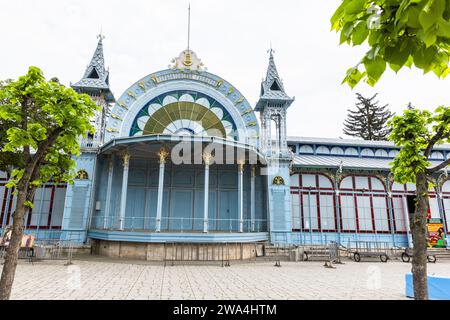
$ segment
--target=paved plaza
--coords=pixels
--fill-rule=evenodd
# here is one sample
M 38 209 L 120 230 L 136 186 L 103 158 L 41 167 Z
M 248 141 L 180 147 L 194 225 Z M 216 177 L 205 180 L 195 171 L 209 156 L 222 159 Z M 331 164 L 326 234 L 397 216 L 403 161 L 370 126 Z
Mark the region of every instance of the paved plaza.
M 65 261 L 40 261 L 33 264 L 23 261 L 19 261 L 11 299 L 199 299 L 404 299 L 404 274 L 410 270 L 410 264 L 394 261 L 386 263 L 375 262 L 364 262 L 356 263 L 345 259 L 345 264 L 337 265 L 335 269 L 325 268 L 322 262 L 282 262 L 282 267 L 275 267 L 273 262 L 234 263 L 231 267 L 222 267 L 218 265 L 177 265 L 173 266 L 154 263 L 87 258 L 74 261 L 73 265 L 65 266 Z M 450 276 L 450 261 L 439 261 L 435 264 L 429 264 L 429 274 Z

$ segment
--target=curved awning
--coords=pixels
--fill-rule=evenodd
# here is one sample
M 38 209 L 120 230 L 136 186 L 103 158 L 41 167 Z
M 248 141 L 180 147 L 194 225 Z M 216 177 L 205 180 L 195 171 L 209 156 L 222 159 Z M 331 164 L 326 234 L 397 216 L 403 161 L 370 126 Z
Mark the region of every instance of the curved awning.
M 206 136 L 172 135 L 153 135 L 137 136 L 113 139 L 100 148 L 99 154 L 103 155 L 128 153 L 134 158 L 152 159 L 157 160 L 159 151 L 163 148 L 170 152 L 172 156 L 178 158 L 171 161 L 177 163 L 182 158 L 186 164 L 189 158 L 192 164 L 202 163 L 202 156 L 206 153 L 212 154 L 216 164 L 236 164 L 242 162 L 253 164 L 266 164 L 265 158 L 256 147 L 232 140 L 215 137 Z

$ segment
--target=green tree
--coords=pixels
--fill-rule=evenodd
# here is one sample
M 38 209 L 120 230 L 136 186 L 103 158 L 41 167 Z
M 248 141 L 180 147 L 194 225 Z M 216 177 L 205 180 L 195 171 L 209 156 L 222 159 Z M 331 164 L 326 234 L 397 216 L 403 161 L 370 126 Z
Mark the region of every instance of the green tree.
M 75 161 L 71 158 L 79 153 L 79 137 L 93 131 L 89 121 L 97 107 L 88 95 L 76 93 L 73 89 L 64 87 L 55 79 L 48 81 L 44 78 L 42 71 L 36 67 L 30 67 L 28 73 L 14 81 L 7 82 L 0 86 L 0 168 L 10 169 L 10 179 L 7 184 L 7 188 L 14 188 L 17 199 L 13 220 L 11 241 L 7 251 L 0 282 L 0 300 L 9 299 L 16 269 L 18 254 L 24 229 L 24 216 L 28 209 L 32 207 L 32 203 L 36 189 L 43 183 L 50 181 L 72 182 L 74 175 Z
M 0 171 L 5 172 L 9 175 L 11 175 L 13 167 L 12 164 L 19 166 L 19 167 L 23 165 L 23 158 L 18 154 L 3 150 L 4 145 L 7 143 L 7 131 L 9 123 L 0 119 L 0 126 L 1 124 L 0 133 L 0 150 L 2 151 L 0 154 Z M 4 81 L 0 80 L 0 92 L 7 84 L 11 83 L 11 80 L 6 80 Z M 0 105 L 6 103 L 6 99 L 2 99 L 4 100 L 0 100 Z
M 348 69 L 343 82 L 353 87 L 362 80 L 373 87 L 384 73 L 387 65 L 396 72 L 405 66 L 410 67 L 414 66 L 426 73 L 431 71 L 440 78 L 446 77 L 450 72 L 449 64 L 450 50 L 450 1 L 446 0 L 343 0 L 331 18 L 332 29 L 340 33 L 340 44 L 345 42 L 354 46 L 367 43 L 369 48 L 357 65 Z M 447 140 L 449 127 L 447 108 L 439 107 L 434 113 L 412 109 L 406 110 L 403 115 L 394 117 L 391 123 L 393 131 L 390 138 L 395 144 L 403 148 L 394 161 L 392 171 L 397 182 L 412 182 L 416 184 L 416 207 L 411 224 L 414 245 L 413 252 L 413 279 L 415 299 L 428 299 L 426 252 L 426 222 L 428 203 L 428 190 L 430 177 L 438 170 L 448 166 L 447 160 L 435 168 L 427 168 L 429 155 L 434 145 Z
M 416 206 L 414 214 L 410 219 L 410 224 L 413 237 L 413 250 L 412 268 L 415 299 L 428 299 L 427 276 L 427 214 L 429 206 L 429 191 L 441 169 L 445 169 L 450 163 L 450 159 L 444 161 L 437 165 L 431 166 L 429 158 L 433 148 L 436 144 L 446 143 L 450 141 L 450 107 L 439 106 L 434 112 L 412 108 L 403 111 L 403 115 L 396 116 L 388 123 L 393 129 L 389 139 L 401 148 L 393 163 L 392 171 L 397 182 L 402 183 L 413 182 L 416 186 Z
M 347 118 L 344 123 L 343 133 L 349 136 L 359 137 L 365 140 L 371 140 L 375 141 L 386 140 L 391 130 L 385 125 L 393 115 L 389 109 L 387 104 L 382 106 L 379 105 L 379 101 L 375 101 L 378 94 L 376 94 L 369 98 L 366 98 L 357 92 L 356 94 L 358 101 L 356 104 L 356 110 L 348 110 Z
M 433 71 L 438 77 L 445 78 L 450 72 L 449 64 L 450 48 L 450 2 L 445 0 L 344 0 L 335 12 L 331 19 L 332 29 L 340 32 L 340 44 L 345 42 L 354 46 L 363 44 L 367 41 L 369 48 L 357 65 L 348 69 L 343 82 L 353 87 L 362 79 L 372 86 L 380 79 L 385 70 L 387 65 L 397 73 L 404 66 L 410 67 L 413 65 L 425 72 Z

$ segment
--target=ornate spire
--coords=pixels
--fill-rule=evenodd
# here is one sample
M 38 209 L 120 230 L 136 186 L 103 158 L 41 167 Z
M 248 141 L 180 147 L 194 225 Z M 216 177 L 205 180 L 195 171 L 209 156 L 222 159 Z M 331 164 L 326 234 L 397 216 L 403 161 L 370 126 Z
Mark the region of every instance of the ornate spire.
M 110 90 L 109 83 L 109 71 L 105 67 L 104 57 L 103 52 L 103 46 L 102 41 L 105 37 L 101 34 L 97 35 L 98 43 L 96 49 L 92 58 L 86 70 L 82 79 L 76 83 L 72 85 L 72 88 L 79 91 L 89 93 L 96 93 L 103 92 L 105 95 L 105 99 L 109 102 L 114 102 L 114 96 Z
M 273 55 L 274 51 L 272 48 L 268 51 L 269 53 L 269 63 L 268 68 L 266 73 L 266 77 L 261 84 L 261 88 L 260 99 L 256 106 L 255 110 L 257 111 L 265 105 L 268 101 L 275 102 L 280 102 L 288 107 L 294 100 L 286 94 L 282 81 L 278 73 L 275 63 Z
M 273 56 L 274 50 L 271 48 L 269 51 L 270 56 L 269 57 L 269 63 L 268 68 L 266 73 L 266 77 L 263 83 L 267 86 L 265 87 L 270 87 L 270 86 L 274 80 L 276 80 L 280 87 L 283 88 L 283 86 L 276 67 Z
M 189 52 L 190 48 L 190 13 L 191 7 L 190 9 L 190 4 L 189 2 L 188 13 L 188 28 L 187 45 L 187 49 Z

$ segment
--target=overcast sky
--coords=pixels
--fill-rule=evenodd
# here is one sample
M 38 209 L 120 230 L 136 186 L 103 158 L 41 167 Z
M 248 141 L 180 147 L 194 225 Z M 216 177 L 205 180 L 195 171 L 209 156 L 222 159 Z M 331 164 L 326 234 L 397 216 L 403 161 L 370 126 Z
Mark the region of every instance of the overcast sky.
M 380 103 L 389 103 L 392 110 L 398 113 L 411 101 L 415 106 L 432 109 L 442 104 L 450 105 L 450 77 L 442 81 L 432 74 L 423 75 L 418 69 L 405 69 L 396 74 L 388 70 L 374 89 L 361 83 L 352 92 L 347 85 L 341 85 L 346 69 L 357 63 L 366 48 L 360 47 L 338 46 L 339 35 L 330 31 L 329 19 L 341 0 L 312 1 L 298 0 L 284 1 L 262 0 L 257 1 L 229 0 L 225 1 L 207 0 L 191 0 L 191 47 L 203 61 L 209 72 L 219 75 L 237 87 L 254 107 L 258 98 L 260 83 L 268 64 L 267 50 L 271 42 L 275 52 L 275 60 L 287 93 L 297 99 L 288 111 L 288 134 L 309 137 L 345 137 L 342 133 L 342 124 L 348 109 L 354 107 L 356 91 L 368 95 L 378 92 Z M 187 12 L 188 0 L 85 0 L 18 0 L 12 1 L 0 0 L 0 79 L 13 78 L 25 73 L 31 64 L 43 69 L 48 78 L 56 76 L 65 84 L 74 83 L 81 78 L 96 46 L 96 36 L 101 30 L 106 36 L 104 45 L 106 65 L 110 67 L 110 83 L 116 98 L 137 80 L 151 73 L 167 68 L 171 59 L 185 49 L 187 44 Z

